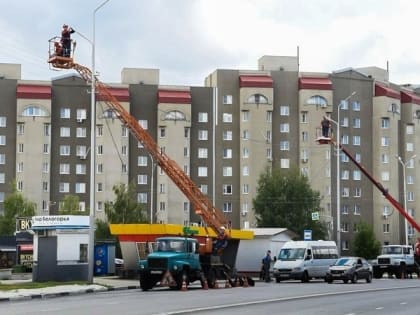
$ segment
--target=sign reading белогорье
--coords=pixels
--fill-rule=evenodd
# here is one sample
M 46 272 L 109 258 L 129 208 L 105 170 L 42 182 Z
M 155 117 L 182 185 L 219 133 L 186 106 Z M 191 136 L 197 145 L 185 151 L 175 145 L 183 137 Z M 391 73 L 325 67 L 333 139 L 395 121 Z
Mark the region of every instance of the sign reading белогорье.
M 89 228 L 89 216 L 65 215 L 47 215 L 43 216 L 36 216 L 32 217 L 32 230 L 41 229 L 85 229 Z

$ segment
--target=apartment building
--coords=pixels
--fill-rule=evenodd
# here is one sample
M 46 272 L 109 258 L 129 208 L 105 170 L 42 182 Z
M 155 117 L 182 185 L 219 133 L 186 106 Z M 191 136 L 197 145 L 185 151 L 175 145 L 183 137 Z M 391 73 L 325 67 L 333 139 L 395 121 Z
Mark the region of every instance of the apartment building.
M 151 135 L 161 149 L 183 169 L 220 210 L 224 212 L 235 228 L 255 227 L 256 223 L 252 200 L 256 196 L 259 174 L 267 167 L 289 168 L 297 165 L 321 196 L 321 220 L 328 222 L 331 240 L 340 237 L 343 252 L 349 250 L 359 222 L 363 221 L 373 225 L 376 236 L 383 243 L 405 243 L 405 220 L 350 160 L 346 155 L 329 145 L 319 145 L 315 140 L 320 136 L 320 121 L 326 115 L 335 122 L 332 127 L 334 136 L 340 131 L 340 141 L 367 170 L 402 204 L 407 204 L 408 212 L 419 222 L 420 216 L 416 211 L 420 203 L 415 194 L 416 181 L 420 178 L 417 153 L 419 147 L 420 95 L 413 86 L 401 86 L 390 83 L 387 70 L 377 68 L 345 69 L 329 73 L 300 72 L 297 57 L 264 56 L 258 60 L 258 70 L 218 69 L 207 76 L 203 87 L 159 86 L 159 69 L 123 69 L 121 84 L 110 85 L 111 92 Z M 47 81 L 21 81 L 19 65 L 2 64 L 0 68 L 0 92 L 2 103 L 0 110 L 0 204 L 11 190 L 10 183 L 16 180 L 17 190 L 36 203 L 40 214 L 57 213 L 63 198 L 69 194 L 79 196 L 81 211 L 89 206 L 91 130 L 95 131 L 95 215 L 104 219 L 104 203 L 114 199 L 112 188 L 115 184 L 134 182 L 138 201 L 143 204 L 145 213 L 152 223 L 200 224 L 200 218 L 195 215 L 188 200 L 155 163 L 139 141 L 133 137 L 101 99 L 97 99 L 95 128 L 91 128 L 89 87 L 75 72 Z M 408 241 L 414 244 L 415 230 L 408 225 Z

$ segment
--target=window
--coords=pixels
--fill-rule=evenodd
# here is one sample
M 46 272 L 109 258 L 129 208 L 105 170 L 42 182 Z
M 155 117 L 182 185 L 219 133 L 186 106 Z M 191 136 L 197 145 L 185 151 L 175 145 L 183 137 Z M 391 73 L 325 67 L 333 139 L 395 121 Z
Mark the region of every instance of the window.
M 289 149 L 289 141 L 285 141 L 287 140 L 284 141 L 280 141 L 280 150 L 283 151 L 288 151 Z
M 288 133 L 289 131 L 289 124 L 287 123 L 283 123 L 281 124 L 280 125 L 280 133 Z
M 384 181 L 389 181 L 390 179 L 390 173 L 387 171 L 382 171 L 381 174 L 381 180 Z
M 22 135 L 24 134 L 25 124 L 23 123 L 17 123 L 17 133 L 18 135 Z M 5 127 L 5 117 L 1 117 L 4 118 L 4 125 L 3 125 L 0 124 L 0 128 L 1 127 Z M 1 123 L 3 119 L 0 119 L 0 122 Z
M 139 120 L 138 122 L 141 127 L 146 130 L 148 129 L 148 121 L 146 120 Z
M 361 197 L 362 191 L 360 187 L 356 187 L 355 190 L 354 197 L 359 198 Z
M 24 168 L 24 166 L 23 162 L 19 162 L 18 164 L 17 162 L 17 172 L 23 172 Z
M 342 139 L 341 143 L 344 144 L 349 144 L 349 137 L 348 135 L 344 135 L 340 138 Z
M 44 154 L 48 154 L 49 152 L 49 144 L 43 144 L 43 152 Z
M 341 225 L 341 232 L 349 232 L 349 224 L 347 222 L 343 222 Z
M 390 125 L 390 121 L 388 117 L 385 117 L 381 118 L 381 128 L 384 129 L 388 129 Z
M 308 142 L 309 138 L 309 135 L 307 131 L 303 131 L 302 134 L 302 142 Z
M 69 183 L 63 182 L 62 181 L 59 185 L 59 192 L 62 193 L 68 193 L 69 191 Z
M 42 184 L 42 191 L 44 192 L 48 192 L 49 190 L 49 183 L 46 181 L 45 180 Z
M 346 117 L 344 117 L 341 122 L 341 126 L 344 127 L 348 127 L 349 125 L 349 119 Z
M 204 184 L 201 184 L 200 186 L 200 190 L 203 194 L 207 195 L 208 191 L 208 185 Z
M 348 187 L 344 187 L 342 190 L 342 197 L 349 197 L 350 193 L 350 191 Z
M 390 233 L 390 225 L 389 223 L 385 223 L 384 225 L 383 223 L 383 233 Z
M 4 184 L 5 182 L 5 173 L 0 173 L 0 183 Z
M 19 143 L 18 146 L 18 153 L 23 153 L 24 151 L 24 144 L 23 143 Z
M 206 112 L 199 112 L 198 115 L 198 122 L 208 122 L 208 113 Z
M 127 154 L 128 149 L 126 145 L 122 145 L 121 150 L 121 154 L 122 156 L 126 156 Z
M 87 116 L 87 112 L 86 109 L 77 109 L 76 114 L 76 119 L 79 121 L 86 120 Z
M 47 174 L 48 172 L 49 174 L 49 162 L 43 162 L 42 165 L 42 172 Z
M 164 184 L 160 184 L 159 187 L 159 192 L 160 194 L 164 194 L 166 191 L 166 185 Z
M 80 145 L 76 146 L 76 155 L 80 157 L 85 158 L 87 154 L 87 151 L 86 146 L 85 146 Z
M 361 163 L 361 154 L 360 153 L 356 153 L 355 156 L 355 160 L 360 163 Z
M 410 184 L 414 184 L 415 183 L 414 178 L 414 176 L 412 175 L 407 175 L 406 178 L 406 183 L 410 185 Z
M 356 145 L 360 146 L 361 144 L 361 140 L 360 136 L 353 136 L 353 145 Z
M 70 108 L 61 108 L 60 111 L 60 118 L 67 119 L 71 118 L 70 117 Z
M 97 125 L 96 129 L 96 133 L 97 137 L 102 137 L 103 135 L 103 125 Z
M 242 187 L 242 194 L 249 194 L 249 184 L 243 184 Z
M 143 204 L 147 203 L 147 193 L 138 193 L 137 198 L 138 203 L 143 203 Z
M 68 145 L 60 145 L 60 155 L 63 156 L 69 156 L 70 154 L 70 146 Z
M 289 106 L 280 106 L 280 116 L 289 116 L 290 110 Z
M 309 122 L 308 117 L 308 112 L 306 111 L 302 111 L 304 112 L 301 112 L 300 118 L 300 122 L 303 123 L 307 123 Z
M 407 199 L 408 201 L 412 201 L 416 200 L 414 198 L 414 192 L 410 191 L 408 191 L 407 194 Z
M 186 118 L 185 114 L 180 111 L 176 110 L 172 110 L 172 111 L 166 113 L 164 116 L 163 120 L 181 121 L 185 121 L 186 119 Z
M 232 123 L 233 120 L 232 115 L 231 113 L 223 113 L 223 122 L 228 123 Z
M 161 211 L 165 211 L 166 209 L 166 203 L 164 202 L 160 202 L 159 206 L 159 210 Z
M 60 174 L 70 174 L 70 164 L 66 163 L 61 163 L 60 166 Z
M 0 119 L 0 127 L 6 127 L 7 117 L 1 116 Z
M 250 117 L 250 112 L 248 110 L 244 110 L 240 113 L 242 113 L 242 121 L 244 122 L 249 121 Z
M 268 104 L 268 99 L 264 95 L 257 93 L 252 95 L 248 98 L 246 103 L 253 104 Z
M 349 212 L 349 206 L 347 205 L 343 205 L 341 211 L 342 214 L 347 215 Z
M 102 174 L 103 172 L 103 165 L 102 163 L 98 163 L 96 166 L 96 173 L 98 174 Z
M 251 137 L 250 136 L 249 130 L 243 130 L 242 134 L 242 138 L 243 140 L 247 140 Z
M 96 154 L 98 155 L 102 155 L 103 153 L 103 145 L 99 145 L 97 146 L 97 150 Z
M 198 140 L 208 140 L 208 131 L 206 130 L 199 130 L 198 133 Z
M 249 166 L 243 166 L 242 171 L 242 175 L 245 176 L 249 176 Z
M 43 127 L 44 132 L 44 136 L 50 136 L 51 132 L 51 124 L 49 123 L 44 123 L 44 129 Z
M 121 126 L 121 136 L 124 137 L 128 137 L 128 128 L 125 126 Z
M 242 158 L 248 158 L 249 156 L 249 149 L 246 147 L 245 146 L 242 150 Z
M 103 183 L 102 182 L 98 182 L 97 185 L 97 192 L 102 192 L 103 190 Z
M 268 123 L 272 123 L 272 111 L 267 111 L 266 114 L 266 122 Z
M 140 174 L 138 175 L 137 176 L 137 182 L 139 185 L 143 185 L 147 184 L 147 182 L 148 178 L 146 174 Z
M 198 158 L 208 158 L 208 149 L 206 148 L 198 148 Z
M 166 136 L 166 128 L 164 127 L 160 127 L 159 130 L 159 137 L 161 138 L 165 138 Z
M 146 156 L 138 156 L 138 166 L 147 166 L 148 164 L 148 157 Z
M 223 176 L 226 177 L 231 177 L 232 175 L 232 167 L 223 167 Z
M 228 105 L 233 103 L 233 99 L 232 95 L 224 95 L 223 98 L 223 104 Z
M 415 134 L 414 133 L 414 125 L 407 125 L 406 128 L 406 134 L 409 135 Z
M 232 212 L 232 203 L 230 202 L 224 202 L 223 205 L 223 212 Z
M 81 138 L 85 138 L 87 134 L 86 128 L 84 127 L 77 127 L 76 130 L 76 137 Z
M 184 138 L 187 138 L 188 140 L 190 133 L 190 128 L 189 127 L 185 127 L 184 130 Z
M 342 170 L 341 173 L 341 179 L 344 180 L 348 180 L 349 178 L 349 171 L 347 170 Z
M 85 193 L 86 191 L 86 184 L 84 183 L 76 183 L 75 186 L 75 192 L 78 193 Z
M 356 101 L 355 100 L 352 104 L 352 107 L 353 111 L 360 111 L 360 102 Z
M 360 118 L 354 118 L 352 122 L 353 126 L 353 128 L 361 128 L 361 122 Z
M 322 96 L 318 95 L 314 95 L 307 100 L 306 104 L 309 105 L 315 105 L 323 107 L 326 107 L 328 104 L 326 99 Z
M 340 108 L 343 110 L 348 110 L 348 101 L 344 100 L 341 100 L 340 103 Z
M 223 131 L 223 140 L 228 141 L 232 141 L 233 136 L 231 135 L 233 135 L 232 131 L 228 131 L 230 130 L 227 131 Z
M 228 184 L 223 184 L 223 194 L 226 195 L 232 195 L 232 185 Z
M 0 135 L 0 145 L 5 146 L 6 144 L 6 136 L 4 135 Z
M 104 209 L 104 205 L 102 201 L 98 201 L 97 203 L 96 210 L 99 211 L 103 211 Z
M 414 144 L 410 142 L 406 143 L 406 151 L 409 152 L 413 152 L 414 150 Z
M 387 154 L 382 154 L 381 157 L 381 162 L 384 164 L 388 164 L 389 162 L 389 155 Z
M 290 160 L 288 159 L 281 159 L 280 162 L 280 167 L 283 168 L 290 168 Z
M 60 137 L 70 137 L 70 128 L 68 127 L 60 127 Z
M 226 159 L 231 159 L 232 157 L 232 149 L 228 148 L 224 148 L 223 151 L 223 158 Z
M 86 165 L 84 164 L 76 164 L 76 174 L 82 175 L 80 174 L 86 174 Z
M 360 215 L 361 213 L 361 206 L 356 204 L 355 206 L 354 204 L 354 215 Z
M 198 167 L 198 177 L 205 177 L 209 176 L 207 174 L 207 167 L 206 167 L 200 166 L 202 167 Z
M 388 137 L 381 137 L 381 146 L 386 147 L 390 145 L 390 138 Z

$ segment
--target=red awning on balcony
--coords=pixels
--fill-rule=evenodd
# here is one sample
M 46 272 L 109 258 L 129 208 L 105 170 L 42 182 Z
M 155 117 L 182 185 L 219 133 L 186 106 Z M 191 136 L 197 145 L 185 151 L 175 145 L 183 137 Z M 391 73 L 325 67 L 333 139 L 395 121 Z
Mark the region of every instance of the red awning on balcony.
M 299 78 L 299 90 L 305 89 L 314 90 L 332 90 L 332 82 L 329 78 L 311 77 L 301 77 L 303 78 Z
M 375 96 L 385 96 L 396 99 L 401 99 L 401 95 L 400 92 L 392 89 L 383 85 L 376 83 L 375 86 Z
M 19 84 L 17 87 L 16 96 L 17 98 L 24 99 L 51 99 L 51 86 L 41 85 L 37 85 Z
M 244 87 L 253 87 L 272 88 L 273 86 L 273 80 L 270 76 L 264 75 L 241 75 L 239 78 L 239 85 L 241 88 Z
M 417 95 L 411 92 L 405 91 L 401 91 L 401 103 L 411 103 L 420 105 L 420 95 Z
M 165 103 L 184 104 L 191 104 L 191 95 L 189 91 L 166 90 L 165 90 L 159 90 L 158 93 L 158 103 Z

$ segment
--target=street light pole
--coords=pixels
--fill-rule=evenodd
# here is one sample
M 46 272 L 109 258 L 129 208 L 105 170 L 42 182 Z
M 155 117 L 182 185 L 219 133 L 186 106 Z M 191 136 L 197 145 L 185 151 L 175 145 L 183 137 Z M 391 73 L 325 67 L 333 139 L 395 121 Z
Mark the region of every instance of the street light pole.
M 338 252 L 341 256 L 341 217 L 340 219 L 341 213 L 341 209 L 340 180 L 340 151 L 341 153 L 340 146 L 340 112 L 341 106 L 343 102 L 347 102 L 350 98 L 356 94 L 356 92 L 352 92 L 349 96 L 345 98 L 342 102 L 338 104 L 337 109 L 337 122 L 335 122 L 337 128 L 336 151 L 337 174 L 336 181 L 336 210 L 337 222 L 336 227 L 337 235 L 336 240 L 337 238 L 337 244 Z
M 406 161 L 404 162 L 400 156 L 396 156 L 396 157 L 401 165 L 402 165 L 403 173 L 403 185 L 404 203 L 404 208 L 407 213 L 407 201 L 406 182 L 406 168 L 409 162 L 415 158 L 417 156 L 415 155 L 414 155 Z M 408 245 L 409 245 L 408 236 L 408 222 L 406 218 L 405 221 L 405 244 Z
M 89 223 L 89 242 L 88 249 L 89 247 L 88 268 L 88 282 L 93 284 L 94 258 L 94 248 L 95 204 L 95 177 L 96 139 L 96 94 L 95 61 L 95 22 L 96 12 L 110 0 L 106 0 L 96 8 L 93 12 L 93 24 L 92 41 L 88 41 L 92 44 L 92 62 L 91 69 L 92 73 L 91 82 L 91 129 L 90 131 L 91 135 L 90 144 L 91 148 L 90 153 L 90 200 Z

